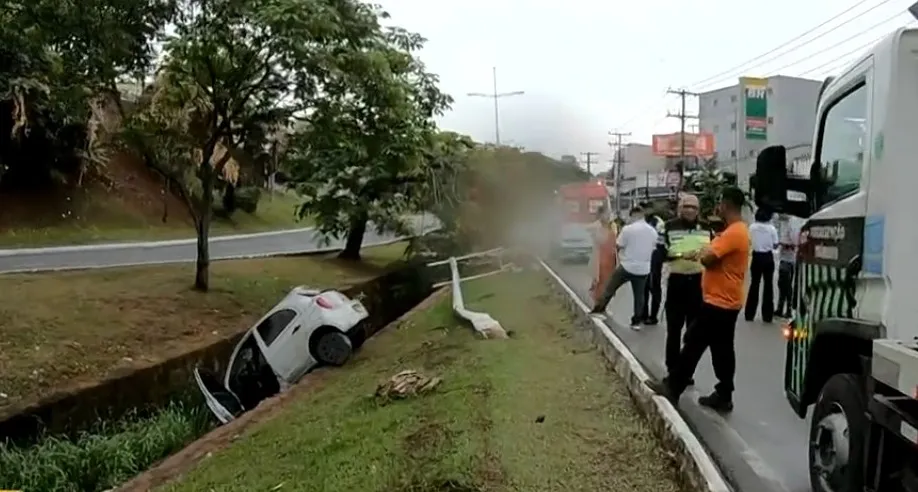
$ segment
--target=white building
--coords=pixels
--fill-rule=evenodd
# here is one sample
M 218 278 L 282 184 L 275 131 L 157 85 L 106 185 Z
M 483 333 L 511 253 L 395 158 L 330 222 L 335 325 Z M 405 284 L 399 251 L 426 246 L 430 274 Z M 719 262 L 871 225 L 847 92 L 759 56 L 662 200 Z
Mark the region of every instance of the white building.
M 712 133 L 719 167 L 736 173 L 740 187 L 748 188 L 749 178 L 755 171 L 756 157 L 763 148 L 774 145 L 784 145 L 788 150 L 788 161 L 810 150 L 821 81 L 785 76 L 775 76 L 764 79 L 742 78 L 738 84 L 706 92 L 699 96 L 699 117 L 701 131 Z

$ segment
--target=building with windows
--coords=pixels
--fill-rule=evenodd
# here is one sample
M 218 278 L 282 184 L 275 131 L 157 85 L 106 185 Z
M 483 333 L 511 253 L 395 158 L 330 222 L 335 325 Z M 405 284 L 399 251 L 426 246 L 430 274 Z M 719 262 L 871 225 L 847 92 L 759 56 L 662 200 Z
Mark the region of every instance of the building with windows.
M 748 189 L 749 177 L 754 173 L 757 154 L 764 148 L 773 145 L 783 145 L 788 148 L 788 159 L 792 159 L 810 151 L 816 114 L 816 106 L 822 81 L 786 76 L 774 76 L 766 78 L 741 77 L 738 84 L 702 93 L 699 97 L 699 124 L 701 131 L 713 134 L 718 166 L 725 170 L 735 172 L 740 186 Z

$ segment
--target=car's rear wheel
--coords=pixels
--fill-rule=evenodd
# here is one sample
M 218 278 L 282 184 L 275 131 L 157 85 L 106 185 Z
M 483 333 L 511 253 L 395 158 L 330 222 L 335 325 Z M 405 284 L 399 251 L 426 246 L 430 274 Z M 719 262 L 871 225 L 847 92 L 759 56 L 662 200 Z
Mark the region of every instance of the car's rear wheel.
M 350 339 L 344 334 L 339 331 L 330 331 L 321 335 L 315 344 L 314 351 L 314 356 L 319 363 L 335 366 L 344 365 L 352 355 L 353 349 Z

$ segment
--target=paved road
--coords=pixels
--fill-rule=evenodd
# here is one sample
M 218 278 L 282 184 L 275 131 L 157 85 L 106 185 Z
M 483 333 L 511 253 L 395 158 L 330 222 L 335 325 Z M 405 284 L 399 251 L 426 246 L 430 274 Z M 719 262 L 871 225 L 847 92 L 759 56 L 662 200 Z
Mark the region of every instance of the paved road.
M 746 323 L 740 315 L 736 337 L 737 363 L 735 411 L 725 418 L 698 406 L 695 401 L 700 391 L 703 395 L 711 390 L 715 382 L 708 354 L 701 362 L 695 379 L 697 390 L 690 389 L 680 402 L 680 411 L 715 457 L 734 485 L 742 492 L 806 492 L 810 491 L 807 467 L 807 452 L 808 422 L 798 418 L 786 402 L 783 391 L 784 344 L 777 324 L 767 325 L 760 322 Z M 647 327 L 636 333 L 625 326 L 630 318 L 631 294 L 625 285 L 610 306 L 615 321 L 607 323 L 629 347 L 644 366 L 657 378 L 665 374 L 663 362 L 665 331 L 663 323 L 655 327 Z M 585 265 L 553 265 L 558 274 L 584 299 L 588 299 L 589 271 Z
M 19 271 L 34 271 L 182 262 L 194 261 L 196 254 L 195 240 L 178 240 L 147 243 L 131 243 L 7 250 L 0 250 L 0 273 Z M 335 250 L 343 247 L 342 239 L 333 239 L 327 244 L 323 242 L 323 237 L 312 228 L 237 236 L 212 239 L 210 244 L 211 258 L 216 260 L 232 258 L 275 255 L 307 252 L 325 249 Z M 436 219 L 428 216 L 419 216 L 410 218 L 414 230 L 426 232 L 436 227 Z M 364 245 L 371 245 L 396 239 L 394 235 L 377 233 L 370 228 L 365 235 Z

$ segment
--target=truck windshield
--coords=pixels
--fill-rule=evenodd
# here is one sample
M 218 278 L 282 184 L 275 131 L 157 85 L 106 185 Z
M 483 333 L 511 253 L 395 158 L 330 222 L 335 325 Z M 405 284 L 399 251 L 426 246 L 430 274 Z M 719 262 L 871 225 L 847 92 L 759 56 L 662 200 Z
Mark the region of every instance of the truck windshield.
M 823 195 L 818 201 L 822 204 L 828 204 L 858 190 L 860 186 L 864 161 L 864 153 L 866 142 L 867 93 L 866 85 L 862 85 L 838 99 L 826 112 L 822 123 L 819 154 L 827 180 Z M 837 174 L 833 171 L 837 163 Z

